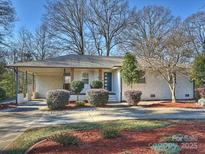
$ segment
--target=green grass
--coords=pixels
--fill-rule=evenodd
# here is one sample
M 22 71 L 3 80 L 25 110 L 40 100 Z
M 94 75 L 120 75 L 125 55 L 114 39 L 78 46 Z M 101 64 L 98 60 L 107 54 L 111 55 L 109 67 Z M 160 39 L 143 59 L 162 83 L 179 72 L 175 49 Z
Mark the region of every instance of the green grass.
M 72 145 L 79 145 L 80 141 L 79 139 L 71 134 L 67 133 L 57 133 L 59 134 L 55 134 L 48 138 L 52 140 L 53 140 L 53 141 L 58 143 L 65 147 Z
M 84 107 L 85 106 L 85 102 L 79 101 L 76 102 L 76 107 Z
M 116 121 L 110 121 L 94 123 L 78 123 L 65 125 L 47 126 L 48 127 L 30 129 L 26 131 L 13 142 L 4 152 L 4 153 L 13 154 L 21 154 L 25 152 L 30 146 L 41 140 L 49 137 L 55 134 L 60 133 L 73 131 L 78 130 L 102 129 L 110 128 L 115 127 L 113 128 L 120 130 L 118 131 L 125 130 L 134 130 L 139 131 L 146 130 L 150 130 L 154 129 L 168 126 L 170 123 L 165 121 L 156 121 L 149 120 L 151 121 L 145 120 L 118 120 Z
M 103 128 L 102 130 L 101 128 L 101 133 L 102 137 L 108 139 L 115 138 L 120 136 L 120 131 L 118 129 L 112 128 Z

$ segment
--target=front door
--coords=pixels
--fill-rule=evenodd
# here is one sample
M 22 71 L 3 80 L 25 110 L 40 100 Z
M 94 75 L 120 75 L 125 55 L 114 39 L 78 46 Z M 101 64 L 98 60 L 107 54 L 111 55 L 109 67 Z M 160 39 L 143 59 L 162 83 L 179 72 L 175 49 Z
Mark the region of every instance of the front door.
M 104 75 L 104 88 L 109 91 L 112 91 L 112 73 L 110 72 L 105 72 Z

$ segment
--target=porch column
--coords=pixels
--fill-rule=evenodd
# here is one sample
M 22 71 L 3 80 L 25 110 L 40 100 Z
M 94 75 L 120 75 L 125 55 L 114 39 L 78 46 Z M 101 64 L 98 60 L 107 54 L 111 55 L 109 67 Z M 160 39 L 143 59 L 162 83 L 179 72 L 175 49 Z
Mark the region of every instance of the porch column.
M 35 82 L 35 77 L 33 72 L 32 79 L 32 90 L 34 94 L 35 90 L 35 84 L 34 86 Z
M 71 81 L 75 80 L 74 79 L 74 68 L 71 68 Z
M 28 79 L 27 70 L 26 72 L 26 88 L 25 86 L 26 89 L 25 90 L 27 95 L 28 91 Z
M 66 69 L 64 67 L 63 76 L 63 89 L 65 89 L 65 79 L 66 73 Z
M 16 68 L 14 69 L 15 73 L 15 77 L 16 87 L 16 104 L 18 104 L 18 100 L 19 86 L 19 79 L 18 72 L 18 68 Z
M 99 69 L 99 71 L 98 76 L 100 81 L 102 81 L 102 69 Z

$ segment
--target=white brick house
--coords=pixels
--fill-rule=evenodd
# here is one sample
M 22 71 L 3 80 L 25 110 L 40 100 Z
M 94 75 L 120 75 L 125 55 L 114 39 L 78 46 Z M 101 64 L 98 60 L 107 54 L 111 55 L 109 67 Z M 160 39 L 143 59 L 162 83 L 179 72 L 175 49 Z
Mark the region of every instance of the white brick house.
M 33 75 L 33 86 L 32 91 L 39 93 L 39 96 L 43 98 L 45 97 L 48 90 L 57 89 L 65 89 L 70 90 L 70 82 L 73 80 L 82 80 L 85 84 L 84 89 L 82 90 L 80 98 L 82 99 L 86 99 L 85 94 L 86 90 L 90 89 L 90 85 L 91 81 L 96 80 L 100 80 L 104 83 L 104 88 L 110 92 L 110 101 L 119 101 L 119 102 L 124 100 L 124 91 L 128 90 L 129 88 L 123 81 L 121 78 L 120 71 L 123 59 L 119 57 L 89 56 L 90 55 L 68 55 L 41 61 L 37 61 L 18 63 L 10 65 L 8 67 L 13 67 L 16 71 L 18 77 L 18 71 L 26 72 Z M 171 94 L 167 83 L 156 72 L 152 72 L 148 69 L 144 69 L 144 75 L 140 82 L 134 85 L 133 88 L 142 91 L 142 100 L 154 100 L 171 99 Z M 179 76 L 178 74 L 177 79 L 176 99 L 194 99 L 194 87 L 193 82 L 189 80 L 189 77 L 185 76 Z M 72 95 L 70 100 L 74 100 L 77 96 Z M 144 62 L 138 61 L 139 65 Z

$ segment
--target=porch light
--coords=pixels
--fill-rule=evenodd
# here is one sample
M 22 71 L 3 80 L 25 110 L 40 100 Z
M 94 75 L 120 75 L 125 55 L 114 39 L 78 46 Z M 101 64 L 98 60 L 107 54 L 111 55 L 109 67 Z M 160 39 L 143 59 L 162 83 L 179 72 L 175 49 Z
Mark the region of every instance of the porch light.
M 64 83 L 70 83 L 71 81 L 71 74 L 69 73 L 64 73 Z

